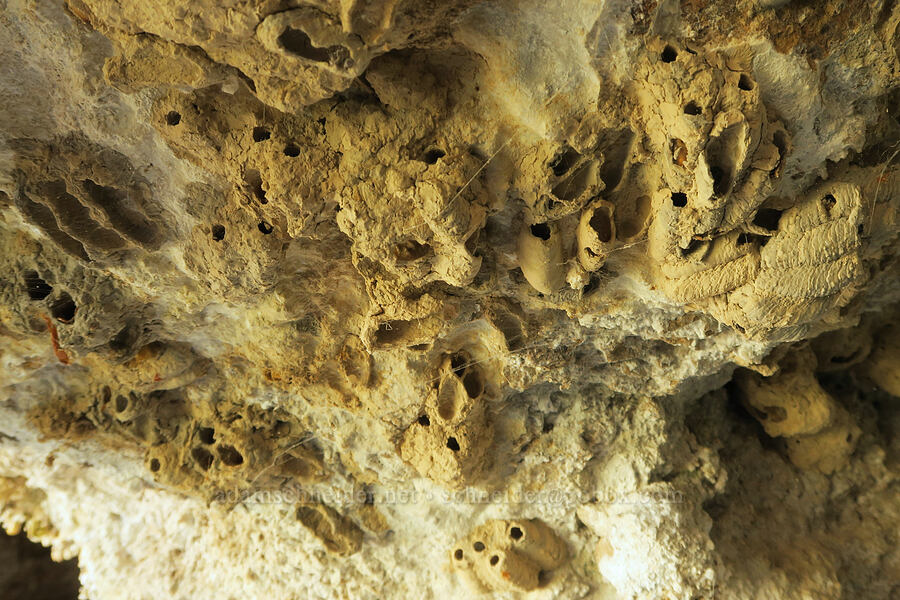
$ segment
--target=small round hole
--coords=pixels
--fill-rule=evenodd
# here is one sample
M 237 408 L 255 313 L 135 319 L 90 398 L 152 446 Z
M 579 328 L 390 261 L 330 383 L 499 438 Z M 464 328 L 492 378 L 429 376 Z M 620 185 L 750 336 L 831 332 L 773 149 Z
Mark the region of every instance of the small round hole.
M 301 149 L 296 144 L 290 143 L 285 146 L 283 151 L 284 155 L 291 157 L 297 157 L 301 154 Z
M 275 229 L 272 225 L 265 221 L 261 221 L 258 225 L 258 228 L 260 232 L 267 235 L 271 233 Z
M 74 320 L 77 309 L 77 306 L 68 293 L 64 292 L 52 303 L 50 310 L 53 317 L 60 322 L 68 324 Z
M 150 462 L 149 467 L 152 473 L 153 472 L 158 472 L 160 469 L 161 465 L 159 460 L 155 458 L 153 458 Z
M 242 454 L 235 448 L 229 445 L 225 445 L 218 447 L 218 454 L 224 464 L 232 467 L 241 465 L 244 461 Z
M 424 157 L 424 161 L 428 164 L 434 164 L 441 158 L 445 156 L 445 152 L 439 149 L 431 149 L 425 153 Z
M 212 237 L 214 241 L 220 241 L 224 239 L 226 231 L 224 226 L 220 224 L 216 224 L 212 226 Z
M 687 202 L 687 197 L 685 193 L 675 192 L 677 193 L 672 193 L 671 197 L 673 206 L 681 208 L 686 206 Z
M 47 297 L 52 292 L 53 288 L 40 277 L 36 271 L 26 271 L 24 275 L 24 281 L 26 290 L 28 295 L 31 300 L 41 300 Z
M 461 352 L 451 355 L 450 360 L 450 365 L 452 370 L 455 374 L 459 376 L 465 370 L 469 363 L 469 359 L 466 355 Z
M 574 149 L 567 145 L 561 149 L 561 151 L 553 160 L 549 165 L 555 176 L 560 177 L 569 171 L 578 161 L 581 155 Z
M 753 219 L 753 224 L 761 227 L 769 231 L 777 231 L 782 213 L 782 211 L 769 208 L 760 208 Z
M 427 415 L 423 415 L 419 417 L 417 421 L 420 425 L 425 426 L 430 426 L 430 420 L 428 416 Z
M 208 445 L 213 444 L 215 440 L 215 432 L 213 428 L 205 427 L 200 427 L 198 430 L 198 436 L 201 442 Z
M 258 126 L 254 128 L 252 134 L 253 140 L 258 143 L 270 139 L 271 135 L 268 129 Z
M 522 529 L 516 526 L 512 526 L 510 530 L 510 537 L 514 540 L 520 540 L 524 535 Z
M 666 45 L 661 53 L 660 57 L 663 62 L 668 63 L 674 62 L 676 59 L 678 54 L 675 48 L 670 45 Z
M 449 437 L 446 446 L 451 450 L 455 452 L 459 452 L 460 448 L 459 444 L 455 437 Z
M 492 566 L 496 566 L 499 562 L 499 558 L 497 555 L 493 555 L 490 559 L 490 565 Z
M 550 229 L 547 223 L 542 223 L 538 224 L 534 224 L 530 226 L 530 231 L 534 236 L 546 241 L 550 239 L 551 234 Z
M 462 550 L 461 549 L 457 549 L 454 554 L 454 558 L 457 560 L 462 560 L 464 555 Z
M 689 115 L 696 116 L 702 114 L 702 108 L 693 101 L 689 101 L 684 107 L 684 113 Z
M 168 112 L 165 118 L 167 125 L 171 126 L 175 126 L 179 124 L 181 120 L 181 116 L 179 112 L 173 110 L 173 111 Z
M 746 91 L 750 91 L 754 89 L 755 84 L 751 78 L 746 74 L 742 73 L 739 78 L 738 85 L 739 89 Z
M 125 411 L 128 407 L 129 402 L 125 396 L 120 395 L 116 397 L 115 405 L 116 411 L 120 413 Z
M 477 552 L 482 552 L 485 548 L 485 546 L 482 541 L 478 541 L 473 544 L 473 549 Z
M 203 471 L 207 471 L 212 465 L 214 461 L 213 455 L 207 450 L 198 446 L 197 448 L 192 449 L 191 455 Z

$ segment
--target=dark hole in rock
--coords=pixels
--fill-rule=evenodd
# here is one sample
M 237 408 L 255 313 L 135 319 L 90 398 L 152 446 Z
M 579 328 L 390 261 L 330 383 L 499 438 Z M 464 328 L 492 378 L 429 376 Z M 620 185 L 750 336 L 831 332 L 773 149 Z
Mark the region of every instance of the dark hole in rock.
M 722 196 L 727 192 L 728 185 L 728 181 L 722 168 L 718 166 L 712 166 L 710 169 L 710 173 L 713 180 L 713 190 L 715 195 Z
M 116 399 L 115 404 L 116 411 L 121 413 L 125 411 L 128 407 L 129 402 L 127 398 L 123 395 L 119 395 Z
M 685 193 L 675 192 L 671 196 L 673 206 L 681 208 L 686 206 L 687 202 L 687 197 Z
M 390 320 L 381 323 L 375 333 L 375 337 L 374 341 L 377 346 L 388 346 L 397 344 L 401 344 L 415 334 L 419 321 L 417 320 L 408 321 L 402 320 Z
M 739 246 L 752 242 L 752 238 L 750 234 L 746 233 L 742 233 L 738 236 L 736 244 Z
M 171 126 L 175 126 L 179 124 L 181 120 L 181 116 L 179 112 L 175 111 L 169 111 L 165 117 L 167 125 Z
M 261 221 L 258 225 L 258 228 L 260 232 L 267 235 L 271 233 L 274 229 L 273 225 L 272 225 L 265 221 Z
M 224 239 L 226 231 L 224 226 L 220 224 L 216 224 L 212 226 L 212 237 L 214 241 L 220 241 Z
M 689 115 L 696 116 L 702 114 L 702 108 L 693 101 L 689 101 L 684 107 L 684 113 Z
M 589 224 L 593 230 L 597 233 L 599 240 L 604 243 L 610 242 L 613 236 L 612 231 L 612 225 L 609 213 L 605 207 L 598 207 L 594 212 L 589 222 Z
M 445 152 L 439 149 L 431 149 L 426 152 L 424 156 L 424 161 L 428 164 L 435 164 L 438 160 L 446 155 Z
M 670 45 L 666 45 L 662 51 L 660 57 L 663 62 L 670 63 L 676 60 L 678 54 L 674 47 Z
M 756 215 L 753 220 L 753 224 L 763 228 L 769 231 L 777 231 L 782 212 L 780 210 L 768 208 L 762 208 L 758 210 Z
M 462 550 L 461 549 L 457 549 L 454 554 L 455 559 L 458 560 L 462 560 L 464 555 Z
M 476 541 L 473 545 L 473 549 L 477 552 L 481 552 L 485 549 L 485 545 L 480 541 Z
M 284 437 L 290 434 L 292 428 L 290 423 L 282 420 L 277 420 L 273 428 L 273 436 L 279 438 Z
M 468 366 L 469 360 L 468 356 L 460 352 L 461 353 L 456 353 L 451 356 L 450 359 L 451 368 L 455 374 L 460 375 L 465 369 Z
M 751 78 L 747 74 L 743 73 L 739 76 L 738 88 L 745 91 L 749 91 L 754 90 L 755 84 Z
M 290 53 L 315 62 L 325 62 L 345 68 L 352 67 L 352 60 L 349 56 L 349 51 L 343 46 L 335 45 L 324 48 L 315 46 L 308 35 L 301 30 L 287 27 L 277 39 L 280 46 Z
M 205 427 L 200 427 L 198 430 L 198 436 L 201 442 L 208 445 L 213 444 L 215 440 L 215 432 L 213 428 Z
M 476 368 L 468 369 L 463 377 L 463 385 L 469 397 L 474 399 L 480 397 L 484 390 L 484 382 L 480 370 Z
M 191 455 L 203 471 L 209 470 L 214 461 L 213 455 L 207 450 L 201 447 L 197 447 L 192 449 Z
M 77 308 L 75 303 L 68 293 L 62 292 L 58 298 L 54 300 L 50 308 L 51 314 L 56 320 L 66 324 L 70 323 L 74 320 Z
M 284 148 L 283 152 L 286 156 L 293 157 L 297 157 L 300 155 L 301 151 L 300 147 L 293 143 L 289 143 Z
M 491 555 L 490 562 L 491 566 L 496 566 L 499 562 L 499 558 L 497 555 L 493 555 L 492 557 Z
M 40 277 L 36 271 L 31 270 L 24 273 L 24 281 L 27 293 L 31 300 L 41 300 L 47 297 L 52 292 L 53 288 Z
M 241 453 L 235 448 L 229 445 L 218 446 L 217 450 L 220 458 L 225 465 L 230 466 L 238 466 L 244 463 L 244 459 Z
M 681 249 L 681 254 L 683 257 L 687 257 L 697 253 L 704 253 L 709 247 L 709 242 L 695 238 L 690 240 L 687 247 Z
M 426 426 L 430 426 L 430 420 L 428 416 L 427 415 L 423 415 L 418 418 L 417 423 L 418 421 L 419 425 Z
M 244 180 L 247 185 L 255 197 L 259 200 L 261 204 L 267 204 L 266 192 L 263 186 L 263 182 L 259 171 L 254 169 L 248 169 L 245 173 Z
M 537 224 L 530 225 L 530 230 L 532 235 L 546 241 L 550 239 L 551 233 L 550 229 L 547 223 L 541 223 Z
M 455 437 L 449 437 L 446 446 L 451 450 L 455 452 L 459 452 L 460 448 L 459 444 Z
M 421 243 L 414 239 L 410 239 L 400 243 L 394 248 L 394 254 L 398 261 L 403 262 L 411 262 L 419 259 L 431 253 L 432 249 L 430 245 Z
M 822 205 L 827 215 L 830 211 L 835 205 L 836 203 L 836 198 L 831 194 L 827 194 L 822 201 Z
M 564 201 L 572 201 L 578 198 L 592 183 L 596 181 L 597 169 L 597 165 L 591 162 L 587 162 L 582 164 L 576 169 L 571 172 L 571 175 L 553 187 L 551 191 L 552 195 Z
M 580 155 L 577 151 L 567 145 L 550 163 L 550 167 L 555 176 L 562 176 L 574 165 L 580 157 Z
M 254 142 L 261 142 L 270 139 L 271 135 L 270 131 L 265 128 L 260 126 L 256 126 L 253 130 L 252 135 Z
M 514 540 L 518 540 L 522 538 L 524 534 L 522 530 L 518 527 L 515 526 L 510 529 L 510 537 Z
M 155 458 L 150 460 L 149 467 L 152 473 L 153 472 L 158 472 L 160 469 L 161 465 L 159 460 Z
M 113 351 L 122 352 L 129 349 L 134 343 L 137 335 L 138 335 L 134 327 L 130 325 L 126 325 L 109 341 L 109 346 Z
M 744 136 L 743 129 L 738 125 L 732 125 L 727 127 L 718 135 L 712 138 L 707 145 L 706 154 L 709 165 L 709 170 L 713 183 L 713 191 L 716 196 L 722 197 L 729 193 L 732 187 L 738 167 L 735 158 L 738 154 Z
M 608 143 L 603 146 L 603 161 L 600 167 L 599 174 L 607 190 L 614 190 L 622 180 L 631 152 L 634 135 L 630 129 L 624 129 L 610 136 Z

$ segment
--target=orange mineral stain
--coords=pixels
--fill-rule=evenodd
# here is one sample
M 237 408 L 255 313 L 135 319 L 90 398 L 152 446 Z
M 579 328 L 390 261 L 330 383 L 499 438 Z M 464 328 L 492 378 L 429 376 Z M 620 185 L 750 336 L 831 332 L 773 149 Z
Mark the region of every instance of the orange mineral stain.
M 69 365 L 70 360 L 66 352 L 60 347 L 59 342 L 57 329 L 49 317 L 45 314 L 40 314 L 46 323 L 51 336 L 51 341 L 55 355 L 62 364 Z

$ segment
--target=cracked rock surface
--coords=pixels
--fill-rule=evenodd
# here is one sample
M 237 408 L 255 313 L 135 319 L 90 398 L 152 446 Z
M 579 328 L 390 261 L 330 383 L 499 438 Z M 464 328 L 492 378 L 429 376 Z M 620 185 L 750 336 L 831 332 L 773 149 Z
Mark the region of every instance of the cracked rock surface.
M 900 585 L 900 4 L 890 0 L 560 0 L 199 0 L 0 0 L 0 522 L 50 547 L 54 560 L 77 559 L 84 599 L 227 598 L 684 598 L 897 598 Z

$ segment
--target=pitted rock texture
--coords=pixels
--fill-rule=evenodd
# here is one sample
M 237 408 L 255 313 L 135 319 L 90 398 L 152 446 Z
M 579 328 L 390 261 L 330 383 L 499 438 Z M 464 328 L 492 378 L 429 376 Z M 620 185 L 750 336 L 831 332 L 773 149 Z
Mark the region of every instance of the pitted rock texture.
M 900 444 L 900 272 L 900 4 L 888 0 L 588 1 L 395 0 L 199 2 L 0 0 L 0 521 L 50 547 L 57 561 L 77 557 L 84 598 L 264 598 L 732 598 L 892 598 L 900 594 Z

